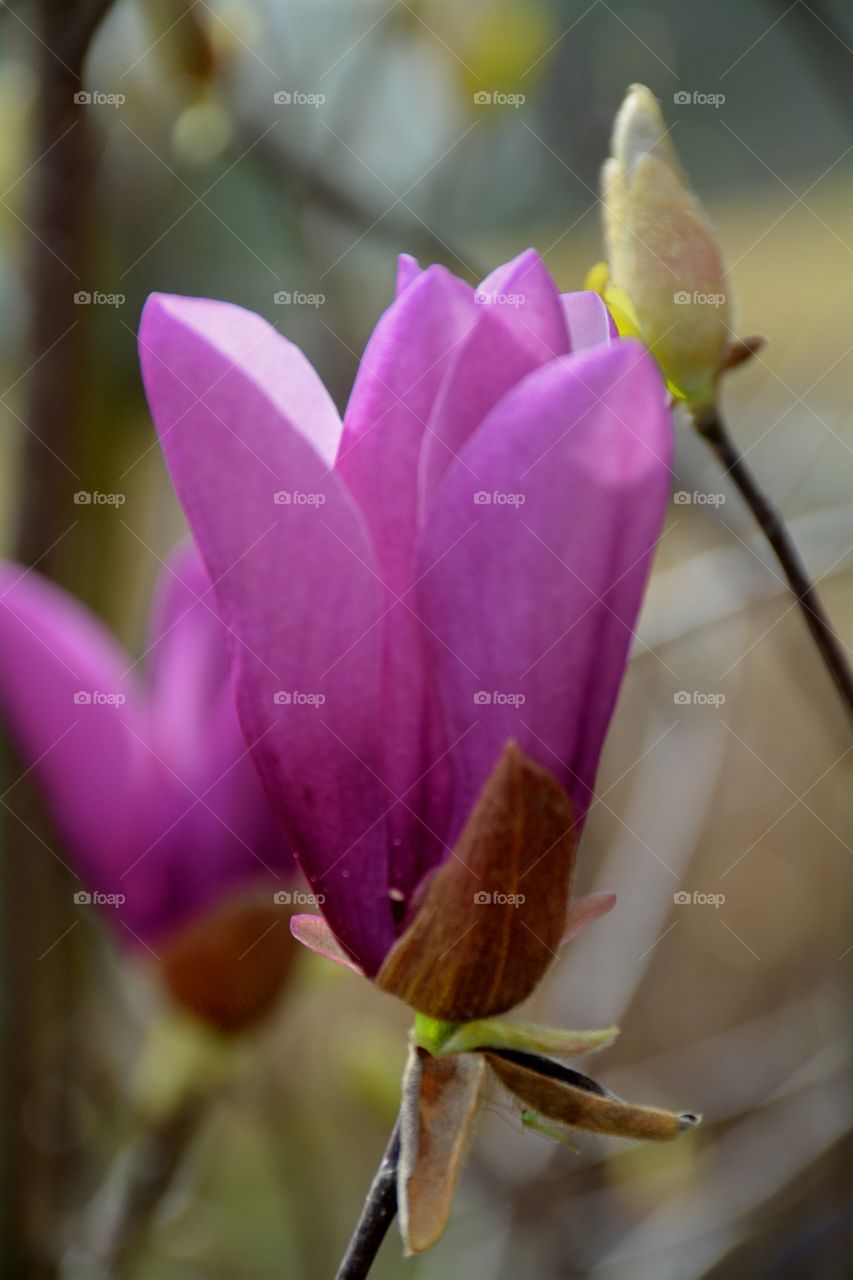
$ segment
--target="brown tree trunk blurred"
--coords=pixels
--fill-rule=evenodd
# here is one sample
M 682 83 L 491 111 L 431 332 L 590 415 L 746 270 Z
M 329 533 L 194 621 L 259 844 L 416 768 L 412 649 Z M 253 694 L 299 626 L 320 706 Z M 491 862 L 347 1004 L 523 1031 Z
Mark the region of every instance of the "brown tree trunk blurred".
M 75 459 L 81 432 L 80 405 L 83 327 L 74 294 L 84 286 L 92 217 L 95 156 L 86 106 L 74 97 L 81 91 L 83 62 L 92 37 L 111 0 L 41 0 L 21 19 L 33 30 L 39 82 L 30 203 L 32 322 L 27 370 L 28 381 L 16 556 L 57 578 L 63 534 L 74 524 Z M 60 863 L 49 855 L 36 833 L 44 826 L 26 782 L 15 796 L 15 810 L 24 822 L 3 809 L 5 855 L 0 866 L 2 881 L 3 1009 L 5 1060 L 2 1073 L 4 1126 L 0 1250 L 6 1276 L 36 1277 L 51 1272 L 58 1191 L 64 1180 L 67 1118 L 61 1106 L 50 1116 L 33 1116 L 58 1065 L 65 1081 L 72 1072 L 71 1037 L 76 991 L 67 931 L 74 926 L 72 887 Z M 5 797 L 16 784 L 21 770 L 14 768 L 0 792 Z

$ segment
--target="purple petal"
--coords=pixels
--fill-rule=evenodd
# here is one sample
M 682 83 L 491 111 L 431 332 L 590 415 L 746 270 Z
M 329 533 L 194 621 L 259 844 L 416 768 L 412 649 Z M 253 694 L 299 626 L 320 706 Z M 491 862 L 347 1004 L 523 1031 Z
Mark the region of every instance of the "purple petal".
M 4 720 L 25 767 L 30 768 L 87 890 L 113 894 L 125 888 L 119 882 L 135 846 L 140 782 L 151 772 L 137 737 L 145 737 L 144 716 L 126 656 L 100 622 L 69 595 L 35 573 L 5 561 L 0 566 L 0 698 Z
M 432 650 L 449 740 L 463 736 L 454 751 L 455 807 L 451 836 L 458 830 L 508 738 L 513 738 L 569 790 L 580 818 L 588 806 L 601 747 L 620 684 L 635 621 L 667 501 L 672 429 L 662 381 L 653 360 L 637 342 L 621 342 L 550 364 L 530 376 L 499 404 L 444 475 L 422 541 L 421 611 L 434 639 Z
M 150 660 L 152 679 L 151 735 L 153 750 L 171 775 L 172 812 L 163 815 L 162 830 L 168 831 L 174 821 L 181 825 L 169 831 L 168 844 L 185 849 L 175 857 L 181 861 L 181 898 L 196 912 L 219 899 L 224 893 L 266 884 L 271 895 L 277 882 L 293 873 L 292 857 L 249 754 L 238 720 L 226 645 L 226 632 L 218 616 L 212 586 L 197 549 L 189 543 L 175 550 L 162 573 L 152 617 Z M 204 849 L 204 857 L 191 852 Z
M 366 348 L 345 417 L 345 425 L 337 467 L 367 517 L 386 591 L 387 615 L 384 624 L 384 675 L 381 711 L 384 745 L 382 773 L 388 788 L 388 803 L 398 800 L 389 817 L 393 887 L 404 895 L 436 857 L 437 836 L 414 816 L 426 812 L 426 794 L 437 789 L 431 769 L 444 750 L 430 721 L 432 701 L 423 659 L 423 633 L 406 596 L 414 580 L 414 549 L 417 526 L 417 491 L 419 456 L 429 416 L 447 370 L 476 319 L 472 290 L 441 267 L 432 266 L 413 281 L 380 320 Z
M 511 314 L 502 308 L 482 308 L 476 326 L 460 346 L 433 408 L 420 462 L 419 493 L 421 512 L 425 513 L 442 475 L 489 412 L 519 381 L 541 365 L 544 352 L 540 344 L 534 349 L 511 325 Z
M 585 290 L 561 295 L 565 319 L 568 328 L 571 351 L 576 352 L 585 348 L 602 344 L 607 345 L 618 339 L 618 329 L 607 306 L 601 296 L 592 291 Z
M 514 259 L 495 270 L 480 285 L 475 296 L 484 305 L 493 305 L 515 313 L 515 329 L 522 334 L 537 356 L 539 363 L 567 354 L 570 349 L 567 327 L 558 289 L 538 253 L 528 248 Z
M 419 262 L 413 256 L 404 253 L 398 256 L 396 283 L 396 295 L 399 296 L 422 272 Z
M 369 973 L 375 972 L 394 936 L 388 891 L 384 813 L 385 793 L 379 779 L 380 593 L 369 535 L 347 491 L 329 468 L 339 427 L 331 402 L 305 358 L 260 318 L 227 304 L 154 295 L 145 307 L 140 334 L 140 353 L 147 394 L 172 476 L 215 588 L 218 612 L 227 630 L 242 726 L 265 784 L 315 891 L 326 896 L 323 909 L 338 937 Z

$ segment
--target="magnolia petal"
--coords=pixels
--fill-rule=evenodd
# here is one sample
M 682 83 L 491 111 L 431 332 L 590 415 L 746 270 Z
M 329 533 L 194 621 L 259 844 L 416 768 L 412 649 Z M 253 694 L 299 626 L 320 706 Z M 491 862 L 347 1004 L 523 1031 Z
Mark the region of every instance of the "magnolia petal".
M 419 604 L 426 626 L 455 774 L 452 842 L 508 738 L 517 740 L 525 753 L 551 771 L 568 792 L 580 822 L 588 808 L 601 749 L 622 679 L 645 584 L 668 502 L 673 431 L 662 380 L 653 360 L 637 342 L 621 341 L 550 363 L 526 378 L 497 405 L 444 473 L 422 535 Z M 482 501 L 480 492 L 518 501 Z
M 528 343 L 540 364 L 567 354 L 570 350 L 568 330 L 558 289 L 540 256 L 534 249 L 529 248 L 512 260 L 496 269 L 478 286 L 477 297 L 483 305 L 493 306 L 513 316 L 513 327 Z
M 675 1113 L 661 1109 L 627 1104 L 605 1091 L 593 1081 L 580 1077 L 585 1084 L 569 1083 L 570 1078 L 578 1079 L 578 1075 L 545 1058 L 533 1059 L 531 1055 L 517 1054 L 518 1060 L 529 1056 L 541 1070 L 503 1056 L 486 1053 L 489 1065 L 507 1089 L 528 1107 L 539 1115 L 570 1127 L 608 1135 L 646 1141 L 670 1141 L 700 1122 L 702 1118 L 692 1113 Z M 554 1074 L 543 1074 L 550 1066 Z
M 513 313 L 504 308 L 482 308 L 478 323 L 459 348 L 434 405 L 420 460 L 419 501 L 422 513 L 426 511 L 442 476 L 469 438 L 494 407 L 516 384 L 542 364 L 547 357 L 539 344 L 531 344 L 521 325 L 509 323 Z
M 300 914 L 292 917 L 290 921 L 290 930 L 295 939 L 314 953 L 345 967 L 363 977 L 363 972 L 340 945 L 324 917 L 308 914 Z
M 581 1056 L 598 1051 L 611 1045 L 619 1035 L 619 1028 L 615 1026 L 598 1030 L 565 1030 L 524 1022 L 508 1021 L 497 1017 L 463 1023 L 441 1046 L 439 1053 L 460 1053 L 478 1050 L 501 1049 L 521 1050 L 559 1057 Z
M 411 255 L 404 253 L 398 255 L 396 281 L 396 293 L 398 297 L 421 273 L 422 269 L 417 259 Z
M 568 797 L 547 772 L 528 759 L 510 742 L 482 791 L 449 860 L 432 875 L 411 925 L 393 946 L 375 981 L 428 1017 L 450 1022 L 465 1022 L 504 1012 L 524 1000 L 533 991 L 556 953 L 564 923 L 574 857 L 573 817 Z
M 609 344 L 619 336 L 619 330 L 603 298 L 596 291 L 584 290 L 562 295 L 561 299 L 569 335 L 571 350 L 575 352 L 588 347 Z
M 412 1045 L 410 1049 L 403 1080 L 401 1107 L 401 1147 L 398 1171 L 398 1200 L 401 1233 L 406 1255 L 424 1251 L 440 1240 L 449 1219 L 455 1189 L 472 1136 L 479 1109 L 485 1064 L 482 1058 L 470 1054 L 439 1059 Z
M 224 303 L 155 296 L 146 305 L 140 333 L 140 357 L 148 397 L 172 477 L 215 587 L 217 611 L 227 629 L 241 724 L 259 772 L 314 891 L 325 895 L 324 910 L 340 940 L 370 974 L 376 971 L 396 935 L 388 897 L 387 852 L 377 706 L 381 676 L 380 618 L 383 606 L 370 541 L 359 511 L 331 466 L 341 427 L 334 406 L 305 358 L 260 318 Z
M 616 894 L 611 892 L 602 892 L 584 896 L 574 900 L 569 904 L 562 941 L 563 945 L 578 935 L 591 924 L 611 911 L 617 902 Z
M 383 725 L 380 775 L 385 784 L 391 886 L 403 902 L 428 868 L 445 852 L 434 833 L 439 824 L 419 821 L 434 793 L 446 790 L 447 763 L 441 763 L 446 744 L 439 734 L 430 677 L 423 656 L 424 638 L 411 590 L 414 579 L 418 468 L 422 443 L 433 404 L 457 349 L 476 320 L 472 289 L 441 266 L 431 266 L 415 278 L 380 319 L 366 347 L 347 408 L 336 470 L 354 496 L 368 524 L 376 554 L 377 585 L 384 585 L 386 613 L 382 622 L 383 674 L 381 699 L 371 713 Z
M 99 620 L 71 596 L 32 570 L 6 561 L 0 563 L 0 702 L 4 723 L 24 765 L 32 774 L 87 890 L 130 896 L 125 914 L 135 929 L 146 916 L 143 891 L 134 892 L 122 878 L 135 856 L 138 823 L 151 804 L 155 772 L 143 742 L 147 740 L 145 712 L 130 659 Z

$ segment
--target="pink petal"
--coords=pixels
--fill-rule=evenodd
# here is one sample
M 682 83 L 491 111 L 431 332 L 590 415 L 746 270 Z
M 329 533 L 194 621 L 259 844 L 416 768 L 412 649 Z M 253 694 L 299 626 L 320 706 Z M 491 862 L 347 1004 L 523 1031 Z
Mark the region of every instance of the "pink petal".
M 417 483 L 420 452 L 430 412 L 454 356 L 476 319 L 472 290 L 442 267 L 432 266 L 410 284 L 380 320 L 366 348 L 345 417 L 345 425 L 337 467 L 364 512 L 372 534 L 388 612 L 384 622 L 383 693 L 380 711 L 384 744 L 381 773 L 388 789 L 388 804 L 397 801 L 389 817 L 393 887 L 405 895 L 435 858 L 438 844 L 433 822 L 427 827 L 414 816 L 426 812 L 427 796 L 437 788 L 432 768 L 444 749 L 430 720 L 432 699 L 423 659 L 423 633 L 407 596 L 414 581 L 414 548 L 417 525 Z
M 492 305 L 514 314 L 514 328 L 523 335 L 540 363 L 567 354 L 570 349 L 568 333 L 558 289 L 538 253 L 528 248 L 514 259 L 495 270 L 480 284 L 476 295 L 483 305 Z
M 544 352 L 541 344 L 531 345 L 513 313 L 504 307 L 482 307 L 477 324 L 459 347 L 434 405 L 421 457 L 419 492 L 421 511 L 425 513 L 441 477 L 459 453 L 466 441 L 500 399 L 523 378 L 541 365 Z
M 386 796 L 379 779 L 380 618 L 382 603 L 371 544 L 359 512 L 330 466 L 339 427 L 332 404 L 306 359 L 260 318 L 227 304 L 154 295 L 145 307 L 140 334 L 140 353 L 147 394 L 172 476 L 215 587 L 218 612 L 227 630 L 242 727 L 266 787 L 314 890 L 325 894 L 324 910 L 338 937 L 370 974 L 377 969 L 394 935 L 388 895 L 385 821 Z
M 119 882 L 134 849 L 142 782 L 151 772 L 136 736 L 145 736 L 144 717 L 128 658 L 101 623 L 73 598 L 36 573 L 4 561 L 0 565 L 0 696 L 3 718 L 25 768 L 30 768 L 87 890 L 113 894 L 126 888 Z M 69 893 L 82 886 L 69 879 Z
M 601 344 L 608 344 L 618 339 L 618 329 L 603 299 L 597 293 L 590 291 L 580 291 L 561 295 L 561 300 L 569 335 L 571 350 L 575 352 L 585 348 Z
M 507 740 L 513 738 L 570 790 L 580 820 L 588 807 L 600 751 L 621 681 L 636 616 L 667 503 L 672 431 L 662 380 L 653 360 L 638 343 L 622 341 L 544 366 L 504 398 L 445 473 L 425 530 L 421 554 L 420 608 L 433 640 L 431 648 L 449 740 L 458 742 L 453 755 L 456 778 L 453 835 L 458 830 Z
M 396 283 L 396 295 L 399 296 L 422 272 L 419 262 L 411 255 L 403 253 L 398 256 Z
M 363 971 L 353 961 L 345 951 L 341 948 L 324 917 L 308 914 L 294 915 L 290 921 L 291 933 L 300 943 L 316 954 L 320 955 L 361 975 Z

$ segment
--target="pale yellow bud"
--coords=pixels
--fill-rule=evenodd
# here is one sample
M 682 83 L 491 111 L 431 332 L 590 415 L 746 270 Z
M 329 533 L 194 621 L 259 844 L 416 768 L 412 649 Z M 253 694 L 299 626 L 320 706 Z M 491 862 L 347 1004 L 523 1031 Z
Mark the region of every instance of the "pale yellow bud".
M 651 349 L 669 381 L 695 411 L 714 402 L 716 377 L 730 339 L 730 308 L 721 253 L 698 199 L 692 192 L 664 123 L 658 102 L 645 86 L 632 85 L 616 117 L 610 156 L 602 173 L 605 239 L 611 282 L 629 298 L 641 337 Z

